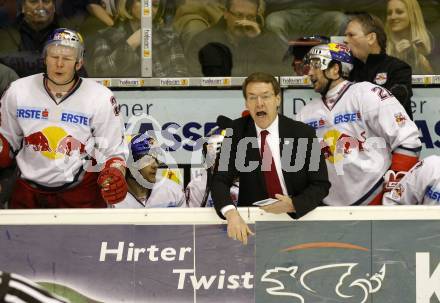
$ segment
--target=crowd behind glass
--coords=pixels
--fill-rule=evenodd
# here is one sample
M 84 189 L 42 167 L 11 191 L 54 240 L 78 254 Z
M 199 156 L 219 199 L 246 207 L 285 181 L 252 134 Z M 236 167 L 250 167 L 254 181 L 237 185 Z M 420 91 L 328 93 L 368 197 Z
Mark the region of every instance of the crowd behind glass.
M 343 36 L 350 13 L 363 11 L 379 16 L 384 23 L 387 36 L 386 50 L 388 54 L 399 58 L 411 65 L 414 74 L 437 74 L 440 70 L 440 61 L 438 54 L 438 39 L 440 31 L 440 2 L 436 0 L 390 0 L 386 1 L 346 0 L 327 1 L 259 0 L 152 0 L 153 30 L 152 49 L 153 77 L 214 76 L 245 76 L 257 70 L 280 76 L 292 76 L 297 75 L 292 67 L 293 57 L 288 51 L 289 42 L 305 36 Z M 0 11 L 0 63 L 10 67 L 21 77 L 40 72 L 44 69 L 40 55 L 48 34 L 58 27 L 66 27 L 78 30 L 84 37 L 86 48 L 86 61 L 81 75 L 91 77 L 140 77 L 141 43 L 141 14 L 142 4 L 140 0 L 18 0 L 14 1 L 3 1 Z

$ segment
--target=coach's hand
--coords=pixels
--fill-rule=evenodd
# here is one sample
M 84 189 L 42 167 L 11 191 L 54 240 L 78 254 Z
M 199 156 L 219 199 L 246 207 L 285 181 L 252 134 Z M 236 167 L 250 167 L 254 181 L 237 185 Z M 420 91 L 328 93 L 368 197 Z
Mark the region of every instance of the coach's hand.
M 247 243 L 248 239 L 248 235 L 255 235 L 244 221 L 237 210 L 233 209 L 226 212 L 225 216 L 227 220 L 228 224 L 227 228 L 228 236 L 233 239 L 242 242 L 245 246 Z
M 276 193 L 275 198 L 279 201 L 269 205 L 263 206 L 261 206 L 262 209 L 267 212 L 276 214 L 289 213 L 295 212 L 295 208 L 294 207 L 292 198 L 288 196 L 277 194 Z
M 128 191 L 128 187 L 126 182 L 125 177 L 121 169 L 114 167 L 107 167 L 102 170 L 98 178 L 98 184 L 101 188 L 101 194 L 105 201 L 110 204 L 114 204 L 122 201 L 125 197 Z

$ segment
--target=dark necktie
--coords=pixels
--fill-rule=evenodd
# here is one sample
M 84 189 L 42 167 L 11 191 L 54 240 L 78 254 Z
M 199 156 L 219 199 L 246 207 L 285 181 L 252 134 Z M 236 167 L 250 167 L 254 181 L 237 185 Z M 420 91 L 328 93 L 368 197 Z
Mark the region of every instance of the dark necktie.
M 270 198 L 275 198 L 275 194 L 283 194 L 282 189 L 278 175 L 276 169 L 274 160 L 269 145 L 266 141 L 266 138 L 269 133 L 266 129 L 261 132 L 261 146 L 260 150 L 262 159 L 262 164 L 261 168 L 264 175 L 267 193 Z

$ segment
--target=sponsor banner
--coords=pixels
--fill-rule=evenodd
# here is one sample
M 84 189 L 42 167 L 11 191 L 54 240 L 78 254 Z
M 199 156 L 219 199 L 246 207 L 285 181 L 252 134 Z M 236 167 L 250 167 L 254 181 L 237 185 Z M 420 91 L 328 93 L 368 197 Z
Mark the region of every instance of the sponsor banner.
M 310 79 L 308 76 L 292 76 L 290 77 L 280 77 L 280 84 L 282 87 L 291 86 L 307 86 L 311 84 Z
M 151 58 L 152 52 L 152 30 L 148 28 L 147 29 L 143 29 L 143 58 Z
M 151 17 L 152 13 L 151 15 L 151 9 L 152 5 L 151 0 L 144 0 L 143 3 L 143 17 Z
M 20 274 L 42 285 L 49 290 L 74 302 L 200 302 L 207 302 L 322 303 L 334 302 L 343 303 L 375 302 L 426 303 L 437 302 L 440 298 L 440 247 L 437 240 L 440 233 L 439 221 L 379 221 L 312 221 L 256 222 L 256 237 L 251 237 L 247 246 L 227 238 L 226 225 L 66 225 L 0 226 L 0 270 Z
M 440 301 L 440 249 L 438 242 L 440 228 L 437 221 L 341 221 L 337 222 L 256 222 L 256 261 L 255 302 L 274 303 L 294 302 L 303 303 L 311 302 L 316 303 L 332 302 L 345 303 L 374 302 L 429 303 L 436 299 Z
M 189 85 L 189 78 L 160 78 L 159 83 L 160 86 L 163 87 L 177 87 L 181 86 L 184 87 L 188 87 Z
M 413 88 L 412 107 L 414 120 L 418 127 L 420 132 L 420 138 L 422 142 L 422 147 L 421 158 L 434 154 L 440 154 L 440 96 L 440 88 Z M 300 111 L 302 107 L 314 98 L 320 98 L 320 95 L 309 89 L 287 89 L 283 91 L 283 111 L 286 116 L 292 118 Z
M 231 86 L 231 77 L 206 77 L 201 79 L 201 86 Z
M 242 302 L 249 303 L 253 302 L 254 265 L 254 241 L 246 246 L 227 238 L 226 225 L 156 225 L 136 226 L 132 225 L 58 226 L 0 226 L 0 246 L 2 250 L 0 257 L 0 270 L 17 273 L 43 285 L 49 290 L 69 299 L 73 302 L 134 302 L 207 302 Z
M 224 115 L 233 119 L 240 117 L 241 113 L 244 109 L 244 102 L 241 90 L 194 90 L 190 91 L 174 90 L 166 90 L 164 91 L 118 91 L 114 92 L 120 106 L 120 112 L 130 134 L 149 131 L 154 131 L 159 138 L 164 150 L 169 152 L 170 157 L 174 159 L 176 164 L 191 164 L 200 165 L 202 161 L 201 148 L 201 140 L 212 128 L 216 127 L 216 120 L 218 115 Z
M 119 87 L 141 87 L 144 85 L 144 81 L 143 79 L 135 78 L 128 78 L 124 79 L 119 79 Z

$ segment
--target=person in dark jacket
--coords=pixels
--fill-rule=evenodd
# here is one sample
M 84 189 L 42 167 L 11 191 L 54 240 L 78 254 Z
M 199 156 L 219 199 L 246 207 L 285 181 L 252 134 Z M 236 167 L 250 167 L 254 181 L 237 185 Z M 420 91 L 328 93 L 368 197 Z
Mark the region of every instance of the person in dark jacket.
M 141 64 L 142 60 L 141 47 L 142 38 L 141 17 L 141 12 L 142 8 L 140 0 L 118 0 L 118 19 L 113 27 L 99 31 L 96 39 L 86 41 L 92 51 L 88 55 L 88 63 L 87 68 L 90 72 L 92 77 L 137 77 L 141 76 Z M 153 27 L 152 52 L 151 56 L 153 61 L 152 72 L 153 77 L 180 77 L 187 76 L 186 64 L 183 50 L 177 35 L 172 28 L 164 23 L 166 0 L 153 0 Z
M 34 1 L 24 0 L 22 4 L 21 13 L 17 18 L 16 22 L 11 26 L 0 30 L 0 39 L 2 43 L 0 54 L 0 61 L 14 70 L 20 77 L 24 77 L 33 74 L 41 72 L 44 70 L 43 62 L 41 54 L 48 37 L 55 29 L 60 27 L 55 16 L 55 5 L 54 1 L 39 1 L 35 4 Z
M 345 33 L 345 43 L 351 48 L 354 58 L 354 67 L 350 75 L 349 80 L 359 82 L 368 81 L 386 88 L 396 97 L 403 106 L 409 117 L 413 119 L 411 107 L 412 87 L 412 72 L 411 68 L 408 64 L 401 60 L 386 54 L 386 41 L 387 39 L 382 21 L 376 16 L 366 13 L 359 13 L 351 15 Z
M 0 39 L 1 43 L 0 50 L 0 62 L 14 70 L 20 78 L 46 71 L 45 69 L 41 55 L 46 42 L 52 32 L 56 29 L 62 27 L 58 21 L 55 11 L 55 0 L 36 1 L 24 0 L 21 7 L 21 12 L 16 21 L 12 26 L 4 28 L 0 30 Z M 78 74 L 83 77 L 88 76 L 83 67 Z
M 198 56 L 200 50 L 210 43 L 215 43 L 224 45 L 229 49 L 232 55 L 232 63 L 231 76 L 239 76 L 244 77 L 254 72 L 260 71 L 280 76 L 292 75 L 293 71 L 282 61 L 288 45 L 283 41 L 274 33 L 261 26 L 262 21 L 259 14 L 260 4 L 259 0 L 228 0 L 225 4 L 225 11 L 223 17 L 215 24 L 211 27 L 202 31 L 193 37 L 189 46 L 185 51 L 185 57 L 187 58 L 190 75 L 196 77 L 203 76 L 203 69 Z
M 226 136 L 221 149 L 218 169 L 213 178 L 212 193 L 215 208 L 219 216 L 228 220 L 228 236 L 245 244 L 249 235 L 253 234 L 238 212 L 231 199 L 230 188 L 238 176 L 240 182 L 237 206 L 253 206 L 255 202 L 271 198 L 272 204 L 260 207 L 265 211 L 276 214 L 286 213 L 294 219 L 301 217 L 321 204 L 323 199 L 327 196 L 331 185 L 328 179 L 327 167 L 314 129 L 304 123 L 290 119 L 277 113 L 281 102 L 280 87 L 278 82 L 272 75 L 256 72 L 247 77 L 243 84 L 243 93 L 246 107 L 249 111 L 249 115 L 232 121 L 232 127 L 226 131 Z

